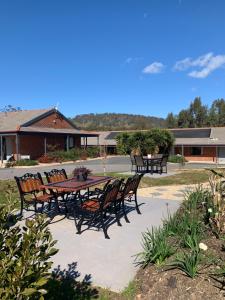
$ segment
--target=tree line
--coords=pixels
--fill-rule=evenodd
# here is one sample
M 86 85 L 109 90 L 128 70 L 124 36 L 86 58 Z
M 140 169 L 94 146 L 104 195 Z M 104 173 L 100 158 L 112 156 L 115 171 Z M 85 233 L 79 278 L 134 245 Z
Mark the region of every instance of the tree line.
M 167 115 L 166 122 L 166 128 L 185 128 L 208 127 L 214 127 L 219 126 L 217 127 L 225 126 L 225 101 L 223 98 L 214 100 L 210 107 L 203 105 L 200 97 L 196 97 L 193 102 L 192 101 L 187 109 L 182 109 L 176 116 L 172 112 Z
M 161 128 L 165 127 L 165 119 L 149 116 L 138 115 L 128 114 L 113 113 L 109 113 L 95 114 L 91 113 L 87 114 L 78 115 L 71 119 L 72 121 L 78 129 L 93 130 L 133 130 L 150 129 L 154 127 Z

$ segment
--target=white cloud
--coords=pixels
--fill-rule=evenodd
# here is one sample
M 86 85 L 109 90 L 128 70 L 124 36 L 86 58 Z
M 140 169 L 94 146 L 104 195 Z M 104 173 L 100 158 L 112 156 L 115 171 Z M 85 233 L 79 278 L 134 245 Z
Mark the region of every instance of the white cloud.
M 191 68 L 197 68 L 197 70 L 193 70 L 187 74 L 191 77 L 198 78 L 204 78 L 206 77 L 215 70 L 225 65 L 225 55 L 215 55 L 211 52 L 210 52 L 195 59 L 193 59 L 188 57 L 182 60 L 176 62 L 174 66 L 174 70 L 180 71 L 184 71 Z
M 132 58 L 130 57 L 128 57 L 125 61 L 126 64 L 128 64 L 132 62 Z
M 215 70 L 225 65 L 225 55 L 218 55 L 211 58 L 211 59 L 206 66 L 202 70 L 198 71 L 196 71 L 196 70 L 189 73 L 188 75 L 195 78 L 204 78 L 206 77 Z
M 165 67 L 161 62 L 153 62 L 153 63 L 145 67 L 142 72 L 145 74 L 154 74 L 161 73 Z
M 135 63 L 143 59 L 142 57 L 129 57 L 125 59 L 124 64 L 128 64 Z

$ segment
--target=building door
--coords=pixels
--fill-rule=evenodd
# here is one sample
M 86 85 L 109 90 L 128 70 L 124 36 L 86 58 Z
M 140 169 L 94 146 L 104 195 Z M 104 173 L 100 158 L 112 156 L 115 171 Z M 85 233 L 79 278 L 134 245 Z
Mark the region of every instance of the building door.
M 12 140 L 10 137 L 6 137 L 5 139 L 6 149 L 6 159 L 7 159 L 11 156 L 12 156 L 13 153 Z
M 6 144 L 5 137 L 1 137 L 3 138 L 0 140 L 0 150 L 1 148 L 0 152 L 3 151 L 1 152 L 3 153 L 0 153 L 1 156 L 1 158 L 0 159 L 1 159 L 5 160 L 6 158 Z M 1 146 L 1 142 L 2 140 L 2 144 Z
M 218 162 L 222 164 L 225 164 L 225 147 L 219 147 L 218 150 Z

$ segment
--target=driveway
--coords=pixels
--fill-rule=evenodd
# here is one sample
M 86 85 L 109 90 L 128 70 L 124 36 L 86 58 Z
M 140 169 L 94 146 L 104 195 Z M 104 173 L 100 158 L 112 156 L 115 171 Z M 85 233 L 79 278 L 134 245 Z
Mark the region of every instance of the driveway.
M 134 256 L 142 250 L 141 245 L 142 233 L 153 226 L 158 226 L 162 225 L 162 220 L 166 218 L 168 214 L 168 210 L 172 215 L 178 208 L 181 201 L 169 201 L 161 199 L 138 197 L 140 208 L 142 214 L 138 215 L 134 209 L 129 212 L 128 217 L 131 223 L 126 223 L 122 218 L 121 222 L 123 227 L 120 227 L 115 223 L 109 227 L 108 232 L 110 239 L 105 239 L 102 231 L 88 230 L 84 231 L 81 235 L 77 235 L 73 219 L 67 219 L 62 216 L 56 217 L 50 227 L 54 239 L 58 240 L 56 246 L 60 251 L 52 258 L 54 263 L 53 267 L 56 268 L 59 266 L 60 270 L 68 269 L 69 264 L 77 263 L 76 271 L 81 273 L 80 281 L 86 275 L 90 275 L 93 285 L 105 288 L 109 288 L 114 291 L 122 291 L 134 277 L 137 271 L 137 268 L 134 263 Z
M 12 179 L 16 176 L 21 176 L 27 172 L 34 173 L 39 172 L 43 174 L 44 171 L 48 171 L 55 168 L 64 168 L 68 174 L 71 174 L 74 168 L 80 166 L 84 166 L 90 169 L 95 173 L 104 173 L 104 166 L 106 172 L 126 172 L 130 170 L 130 161 L 129 157 L 116 156 L 118 157 L 109 157 L 105 160 L 101 159 L 96 159 L 79 162 L 70 163 L 54 164 L 50 164 L 46 166 L 41 165 L 29 167 L 5 168 L 0 168 L 0 179 Z
M 109 157 L 105 160 L 101 159 L 94 159 L 85 161 L 70 163 L 54 164 L 33 166 L 31 167 L 4 168 L 0 168 L 0 179 L 12 179 L 16 176 L 21 176 L 27 172 L 34 173 L 39 172 L 43 174 L 44 171 L 48 171 L 55 168 L 64 168 L 68 174 L 71 174 L 74 168 L 78 166 L 84 166 L 90 169 L 95 173 L 104 173 L 104 166 L 106 172 L 129 172 L 131 167 L 130 158 L 127 156 L 116 156 L 114 157 Z M 172 173 L 174 172 L 181 171 L 184 169 L 194 169 L 215 168 L 217 164 L 197 163 L 187 163 L 182 167 L 178 164 L 174 164 L 168 163 L 168 173 Z M 219 167 L 225 167 L 225 165 L 219 165 Z

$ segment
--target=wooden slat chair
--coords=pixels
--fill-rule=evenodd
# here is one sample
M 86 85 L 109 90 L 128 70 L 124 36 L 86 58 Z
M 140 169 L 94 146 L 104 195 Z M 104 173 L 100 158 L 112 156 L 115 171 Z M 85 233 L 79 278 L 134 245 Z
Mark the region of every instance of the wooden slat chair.
M 136 163 L 134 155 L 132 153 L 130 154 L 131 166 L 131 172 L 136 171 Z
M 130 201 L 134 201 L 135 203 L 135 207 L 138 214 L 142 214 L 141 213 L 138 206 L 137 197 L 137 190 L 141 180 L 144 174 L 136 174 L 135 176 L 129 177 L 125 183 L 122 183 L 121 188 L 118 194 L 117 199 L 120 204 L 122 207 L 123 212 L 126 222 L 129 222 L 129 220 L 128 220 L 125 208 L 125 201 L 132 202 Z
M 45 175 L 48 182 L 49 183 L 53 183 L 66 180 L 67 178 L 68 180 L 68 177 L 66 173 L 65 169 L 60 169 L 62 170 L 57 169 L 53 169 L 49 172 L 44 172 Z
M 54 183 L 66 180 L 68 177 L 66 173 L 65 169 L 52 169 L 52 170 L 48 172 L 44 172 L 45 175 L 48 183 Z M 66 213 L 68 213 L 67 203 L 68 197 L 69 194 L 65 192 L 60 192 L 53 190 L 53 192 L 58 199 L 59 201 L 63 203 L 65 207 Z
M 156 171 L 160 173 L 161 175 L 165 169 L 165 173 L 167 173 L 167 169 L 168 155 L 163 155 L 162 158 L 157 161 L 154 165 L 155 168 L 156 166 Z
M 118 202 L 117 201 L 117 196 L 120 189 L 121 184 L 121 180 L 117 180 L 112 183 L 114 184 L 109 184 L 104 192 L 99 196 L 101 197 L 92 198 L 80 203 L 80 205 L 74 207 L 74 217 L 75 223 L 77 230 L 77 234 L 81 234 L 81 229 L 82 225 L 86 225 L 90 226 L 99 220 L 101 226 L 103 230 L 105 238 L 109 239 L 105 222 L 106 213 L 110 213 L 112 209 L 117 221 L 117 223 L 120 227 L 119 219 L 117 214 L 117 210 L 116 206 Z M 79 218 L 79 221 L 76 220 Z
M 106 182 L 102 188 L 98 187 L 97 187 L 93 190 L 89 190 L 83 194 L 81 198 L 82 198 L 83 202 L 84 201 L 91 198 L 92 197 L 96 197 L 94 198 L 98 197 L 99 198 L 106 190 L 111 181 L 111 178 L 110 180 Z
M 23 209 L 29 210 L 29 205 L 34 205 L 34 211 L 37 212 L 37 204 L 41 204 L 42 206 L 42 212 L 45 203 L 49 204 L 48 210 L 49 209 L 50 211 L 51 207 L 52 200 L 56 201 L 57 207 L 59 210 L 57 201 L 52 194 L 48 194 L 46 190 L 40 188 L 40 186 L 44 184 L 40 173 L 33 174 L 29 173 L 26 173 L 26 174 L 20 177 L 15 176 L 14 178 L 15 178 L 18 188 L 20 196 L 21 204 L 21 208 L 20 215 L 24 214 L 23 213 Z
M 147 173 L 148 169 L 146 161 L 143 159 L 142 155 L 135 155 L 134 157 L 136 165 L 136 173 Z

